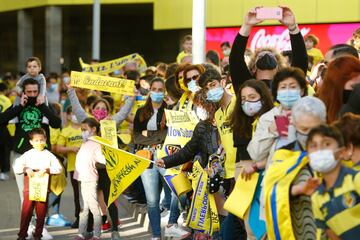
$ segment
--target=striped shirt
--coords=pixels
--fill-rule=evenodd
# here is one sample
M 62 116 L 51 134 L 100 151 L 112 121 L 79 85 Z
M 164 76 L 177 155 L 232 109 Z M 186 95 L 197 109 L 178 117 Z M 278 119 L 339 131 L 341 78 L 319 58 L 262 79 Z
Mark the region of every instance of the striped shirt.
M 323 182 L 312 196 L 312 205 L 317 227 L 321 229 L 331 229 L 336 235 L 345 240 L 350 240 L 359 239 L 360 233 L 360 172 L 341 166 L 339 174 L 334 186 L 327 190 Z

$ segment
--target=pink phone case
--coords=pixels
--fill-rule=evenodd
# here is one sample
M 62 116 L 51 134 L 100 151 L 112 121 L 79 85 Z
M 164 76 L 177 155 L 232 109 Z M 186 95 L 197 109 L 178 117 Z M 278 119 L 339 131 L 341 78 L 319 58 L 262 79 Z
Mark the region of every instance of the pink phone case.
M 278 7 L 264 7 L 260 8 L 257 8 L 256 11 L 256 18 L 259 19 L 273 19 L 278 20 L 282 19 L 282 8 Z
M 283 136 L 283 132 L 287 132 L 288 130 L 289 122 L 289 118 L 285 116 L 275 116 L 275 121 L 276 125 L 279 135 Z

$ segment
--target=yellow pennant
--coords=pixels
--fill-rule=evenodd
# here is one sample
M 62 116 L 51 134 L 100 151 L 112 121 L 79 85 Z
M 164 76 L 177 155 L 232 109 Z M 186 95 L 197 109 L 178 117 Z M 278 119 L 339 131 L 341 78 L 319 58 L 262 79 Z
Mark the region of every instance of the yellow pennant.
M 102 151 L 106 159 L 106 167 L 108 175 L 111 181 L 110 191 L 109 196 L 108 202 L 108 206 L 117 199 L 122 192 L 141 175 L 142 172 L 149 167 L 150 163 L 148 159 L 138 156 L 116 148 L 112 147 L 110 142 L 100 137 L 95 136 L 90 139 L 97 142 L 102 145 Z
M 135 53 L 123 57 L 104 62 L 90 65 L 91 64 L 84 63 L 82 59 L 80 57 L 79 60 L 82 70 L 82 72 L 88 72 L 101 75 L 106 75 L 122 68 L 128 63 L 131 62 L 135 62 L 137 66 L 137 68 L 140 72 L 144 72 L 146 70 L 147 66 L 145 61 L 139 54 Z
M 100 123 L 100 127 L 101 137 L 111 142 L 111 146 L 115 148 L 118 148 L 118 143 L 116 126 L 116 122 L 113 120 L 101 120 Z
M 79 72 L 75 71 L 71 71 L 71 79 L 70 86 L 94 90 L 109 92 L 132 96 L 134 95 L 134 81 L 125 79 L 97 75 L 89 73 Z
M 43 175 L 42 176 L 36 173 L 35 172 L 34 176 L 29 178 L 29 200 L 34 201 L 46 202 L 47 196 L 48 186 L 49 178 L 49 174 L 46 173 Z

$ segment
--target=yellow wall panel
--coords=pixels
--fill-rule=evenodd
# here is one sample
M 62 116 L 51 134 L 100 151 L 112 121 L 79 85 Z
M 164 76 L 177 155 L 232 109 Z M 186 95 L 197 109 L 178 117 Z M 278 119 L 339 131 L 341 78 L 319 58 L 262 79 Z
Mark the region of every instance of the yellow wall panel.
M 345 22 L 360 21 L 360 1 L 358 0 L 317 0 L 317 22 L 329 22 L 329 17 L 333 21 Z

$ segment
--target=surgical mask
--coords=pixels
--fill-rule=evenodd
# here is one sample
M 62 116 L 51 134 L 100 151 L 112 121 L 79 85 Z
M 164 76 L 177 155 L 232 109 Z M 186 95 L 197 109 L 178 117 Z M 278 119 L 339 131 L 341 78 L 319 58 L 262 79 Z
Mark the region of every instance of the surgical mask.
M 208 113 L 204 108 L 198 106 L 197 108 L 196 106 L 196 114 L 199 119 L 203 121 L 207 120 L 209 118 Z
M 291 109 L 296 102 L 298 100 L 301 98 L 300 91 L 300 89 L 286 89 L 284 90 L 278 90 L 277 95 L 277 99 L 284 108 Z
M 71 115 L 71 121 L 72 123 L 77 124 L 78 122 L 78 121 L 75 115 Z
M 35 105 L 37 101 L 37 97 L 28 97 L 27 100 L 27 105 Z
M 149 90 L 142 87 L 138 87 L 140 88 L 138 89 L 141 95 L 145 96 L 146 95 L 149 93 Z
M 225 57 L 230 55 L 231 51 L 231 49 L 227 49 L 223 51 L 223 53 Z
M 105 119 L 108 115 L 108 111 L 104 109 L 94 109 L 93 111 L 92 109 L 92 114 L 97 121 L 99 121 Z
M 191 80 L 187 85 L 189 90 L 193 93 L 195 93 L 200 90 L 200 88 L 197 84 L 195 80 Z
M 298 131 L 296 131 L 296 138 L 297 140 L 300 144 L 303 149 L 307 148 L 306 147 L 306 143 L 308 138 L 308 134 L 305 134 Z
M 246 115 L 251 117 L 255 115 L 260 111 L 262 107 L 262 103 L 261 100 L 259 100 L 255 102 L 245 101 L 242 105 L 242 109 Z
M 157 103 L 161 103 L 163 101 L 164 97 L 164 92 L 157 92 L 151 91 L 150 93 L 150 97 L 153 102 Z
M 213 102 L 219 102 L 221 99 L 224 93 L 224 89 L 222 87 L 219 87 L 212 89 L 207 92 L 207 100 Z
M 53 83 L 53 85 L 52 83 L 49 90 L 52 92 L 57 90 L 58 86 L 58 84 L 57 83 Z
M 70 77 L 64 77 L 63 80 L 64 83 L 66 84 L 70 83 Z
M 82 131 L 82 135 L 83 141 L 87 141 L 91 136 L 90 131 L 86 130 L 87 131 Z
M 325 149 L 324 150 L 320 150 L 309 154 L 309 163 L 311 168 L 315 171 L 321 173 L 327 173 L 331 171 L 337 166 L 338 162 L 335 158 L 333 150 Z
M 46 143 L 33 143 L 32 145 L 34 149 L 38 150 L 39 151 L 43 151 L 45 149 Z

